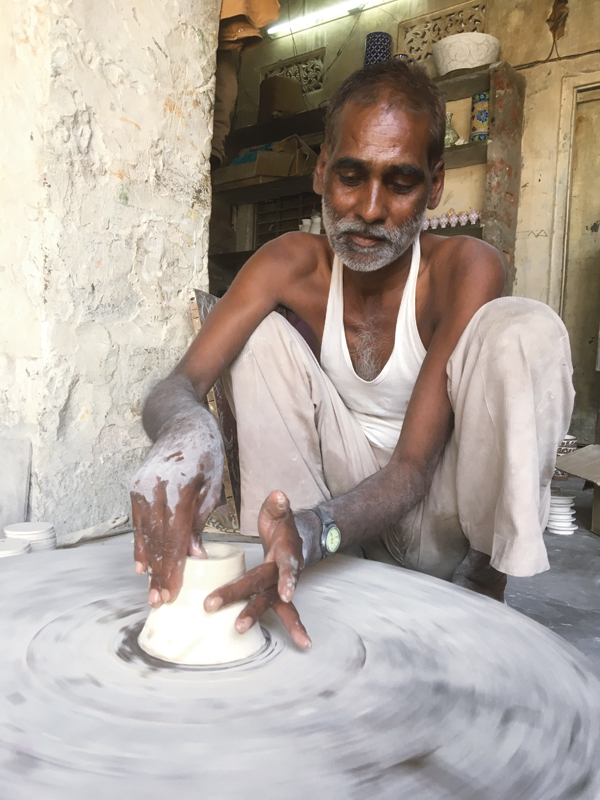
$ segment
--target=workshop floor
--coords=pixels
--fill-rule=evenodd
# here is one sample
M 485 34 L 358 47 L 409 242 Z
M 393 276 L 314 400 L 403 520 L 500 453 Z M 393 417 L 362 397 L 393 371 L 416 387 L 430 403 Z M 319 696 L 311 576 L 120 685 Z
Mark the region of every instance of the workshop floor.
M 556 487 L 575 496 L 576 521 L 580 527 L 572 536 L 562 536 L 548 533 L 544 533 L 551 566 L 550 570 L 530 578 L 509 578 L 506 594 L 507 604 L 552 630 L 585 654 L 600 673 L 600 537 L 590 532 L 591 518 L 592 491 L 582 491 L 584 481 L 570 477 L 567 481 L 555 482 Z

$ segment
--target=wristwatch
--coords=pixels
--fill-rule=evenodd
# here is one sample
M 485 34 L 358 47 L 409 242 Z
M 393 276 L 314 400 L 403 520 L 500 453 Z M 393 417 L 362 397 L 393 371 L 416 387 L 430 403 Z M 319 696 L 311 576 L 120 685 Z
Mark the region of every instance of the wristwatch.
M 322 529 L 320 541 L 321 552 L 324 559 L 332 555 L 339 549 L 341 542 L 341 534 L 339 528 L 329 514 L 319 507 L 311 509 L 319 518 L 322 524 Z

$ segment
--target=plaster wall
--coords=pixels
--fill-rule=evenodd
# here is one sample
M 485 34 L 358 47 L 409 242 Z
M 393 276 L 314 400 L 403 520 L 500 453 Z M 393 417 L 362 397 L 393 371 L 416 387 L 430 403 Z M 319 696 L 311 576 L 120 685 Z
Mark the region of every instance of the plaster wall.
M 562 86 L 566 77 L 596 72 L 600 67 L 600 53 L 530 66 L 526 65 L 545 60 L 551 51 L 552 39 L 546 21 L 552 7 L 552 0 L 487 0 L 486 31 L 498 37 L 502 44 L 501 57 L 522 71 L 527 81 L 522 146 L 522 178 L 515 257 L 516 277 L 513 293 L 548 302 L 558 311 L 558 298 L 551 288 L 550 252 L 555 213 L 558 144 Z M 261 69 L 278 61 L 325 47 L 323 90 L 304 95 L 307 110 L 327 100 L 347 75 L 362 65 L 365 35 L 372 30 L 388 31 L 399 49 L 403 48 L 397 32 L 400 22 L 456 5 L 446 0 L 399 0 L 289 36 L 268 39 L 257 49 L 243 55 L 236 128 L 256 122 Z M 600 49 L 600 4 L 595 0 L 572 0 L 564 37 L 557 44 L 562 58 Z M 480 209 L 483 201 L 485 175 L 481 168 L 448 171 L 446 192 L 437 213 L 447 210 L 450 206 L 459 211 L 473 206 Z M 280 21 L 300 16 L 324 5 L 320 0 L 289 0 L 282 3 Z M 455 128 L 463 135 L 464 108 L 457 104 L 450 104 L 455 112 Z
M 0 172 L 0 298 L 0 378 L 7 390 L 0 399 L 0 434 L 31 439 L 34 448 L 30 518 L 52 520 L 59 533 L 97 523 L 128 509 L 127 482 L 148 445 L 140 420 L 142 400 L 151 384 L 167 372 L 186 349 L 193 333 L 187 304 L 191 289 L 207 287 L 206 259 L 210 205 L 209 155 L 212 127 L 215 57 L 219 10 L 218 0 L 166 0 L 160 3 L 127 0 L 72 2 L 68 0 L 0 0 L 2 20 L 0 114 L 11 122 L 0 146 L 2 161 Z

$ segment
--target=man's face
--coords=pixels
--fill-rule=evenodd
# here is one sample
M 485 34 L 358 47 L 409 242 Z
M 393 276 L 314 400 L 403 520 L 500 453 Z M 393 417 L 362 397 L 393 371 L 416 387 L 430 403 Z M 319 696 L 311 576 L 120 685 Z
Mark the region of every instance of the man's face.
M 337 126 L 337 138 L 331 151 L 323 149 L 315 175 L 315 190 L 322 193 L 324 226 L 333 250 L 350 269 L 363 272 L 375 271 L 392 263 L 402 256 L 421 232 L 426 207 L 435 208 L 439 202 L 443 186 L 443 167 L 430 174 L 427 157 L 431 120 L 429 115 L 416 113 L 407 108 L 390 107 L 384 102 L 368 108 L 348 102 L 342 109 Z

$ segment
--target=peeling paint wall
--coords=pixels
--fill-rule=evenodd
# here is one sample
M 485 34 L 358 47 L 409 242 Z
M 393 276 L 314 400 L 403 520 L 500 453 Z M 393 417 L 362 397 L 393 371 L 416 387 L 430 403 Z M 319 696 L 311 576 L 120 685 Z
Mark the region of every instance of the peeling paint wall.
M 128 508 L 127 481 L 148 445 L 140 423 L 141 403 L 151 384 L 171 368 L 190 342 L 192 330 L 188 307 L 190 289 L 207 287 L 206 261 L 210 196 L 209 166 L 219 2 L 189 0 L 88 2 L 0 0 L 2 23 L 0 50 L 0 115 L 11 123 L 0 145 L 0 376 L 6 390 L 0 398 L 0 434 L 29 438 L 33 444 L 31 518 L 54 521 L 59 533 L 100 522 Z

